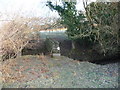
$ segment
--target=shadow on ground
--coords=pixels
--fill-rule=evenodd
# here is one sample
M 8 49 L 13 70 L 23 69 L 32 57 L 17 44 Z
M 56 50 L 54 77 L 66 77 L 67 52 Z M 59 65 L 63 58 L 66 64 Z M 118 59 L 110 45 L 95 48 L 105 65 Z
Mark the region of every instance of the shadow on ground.
M 101 60 L 97 61 L 91 61 L 90 63 L 102 65 L 110 64 L 115 63 L 120 63 L 120 57 L 115 57 L 117 58 L 111 58 L 110 60 L 106 59 Z

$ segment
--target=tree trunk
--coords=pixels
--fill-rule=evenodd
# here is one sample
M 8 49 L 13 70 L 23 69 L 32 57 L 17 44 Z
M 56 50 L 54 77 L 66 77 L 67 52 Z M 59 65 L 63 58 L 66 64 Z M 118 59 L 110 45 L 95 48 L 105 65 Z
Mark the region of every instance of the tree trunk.
M 20 52 L 19 52 L 17 53 L 17 57 L 19 57 L 23 54 Z
M 72 41 L 72 49 L 75 49 L 75 41 Z

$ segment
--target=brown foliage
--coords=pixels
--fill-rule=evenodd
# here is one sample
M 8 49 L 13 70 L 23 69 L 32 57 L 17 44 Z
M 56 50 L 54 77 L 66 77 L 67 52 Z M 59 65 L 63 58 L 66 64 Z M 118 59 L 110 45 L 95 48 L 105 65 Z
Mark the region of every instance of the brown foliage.
M 17 56 L 21 55 L 21 51 L 28 43 L 28 42 L 34 38 L 37 39 L 40 37 L 36 36 L 37 35 L 36 32 L 41 30 L 40 23 L 42 23 L 41 19 L 42 20 L 44 19 L 38 18 L 28 18 L 20 17 L 16 16 L 18 17 L 12 19 L 12 20 L 7 22 L 3 24 L 2 25 L 0 32 L 0 44 L 1 48 L 0 49 L 0 53 L 2 54 L 2 58 L 3 60 L 6 59 L 13 58 Z M 31 33 L 34 32 L 36 33 Z M 40 27 L 37 27 L 38 26 Z
M 15 55 L 15 56 L 19 54 L 17 53 L 20 53 L 22 49 L 28 42 L 30 38 L 29 37 L 29 33 L 33 30 L 29 27 L 28 23 L 29 25 L 29 20 L 24 18 L 18 18 L 16 19 L 15 19 L 9 22 L 3 24 L 1 29 L 0 32 L 2 34 L 0 34 L 2 38 L 1 39 L 0 44 L 1 42 L 1 46 L 2 54 L 4 55 L 8 54 L 10 56 L 7 56 L 9 58 Z M 6 58 L 6 55 L 5 57 L 3 55 L 3 59 Z M 10 55 L 13 54 L 12 56 Z
M 0 67 L 1 69 L 2 75 L 2 79 L 3 83 L 6 82 L 15 82 L 13 81 L 18 80 L 22 78 L 23 77 L 25 76 L 21 75 L 21 71 L 19 70 L 15 72 L 12 70 L 12 67 L 17 65 L 17 63 L 12 60 L 7 61 L 9 62 L 2 63 L 4 64 Z
M 2 54 L 2 59 L 5 60 L 3 59 L 15 58 L 16 56 L 20 56 L 21 54 L 22 49 L 29 43 L 29 41 L 34 39 L 38 41 L 39 37 L 40 38 L 38 34 L 38 31 L 45 30 L 47 28 L 51 27 L 51 18 L 42 18 L 34 17 L 30 18 L 18 16 L 15 17 L 11 19 L 13 20 L 8 21 L 5 23 L 3 23 L 1 28 L 0 29 L 0 54 Z

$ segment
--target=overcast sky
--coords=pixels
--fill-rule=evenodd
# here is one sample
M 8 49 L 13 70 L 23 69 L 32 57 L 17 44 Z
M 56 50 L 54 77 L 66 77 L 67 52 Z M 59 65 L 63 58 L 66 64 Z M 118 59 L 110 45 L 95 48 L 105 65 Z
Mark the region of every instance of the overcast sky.
M 15 14 L 17 13 L 18 14 L 31 16 L 35 16 L 48 17 L 55 16 L 53 17 L 58 17 L 58 16 L 57 12 L 54 12 L 50 11 L 50 9 L 46 6 L 46 2 L 49 0 L 0 0 L 0 14 L 1 12 L 5 14 L 5 15 L 9 14 L 10 15 L 15 13 Z M 78 4 L 77 5 L 77 9 L 79 10 L 83 10 L 83 6 L 82 1 L 84 0 L 77 0 Z M 57 1 L 61 1 L 59 0 L 50 0 L 55 2 Z M 87 0 L 91 2 L 93 1 L 97 1 L 95 0 Z M 109 0 L 112 1 L 120 1 L 118 0 Z M 106 1 L 104 0 L 96 0 L 99 1 Z M 70 1 L 74 1 L 76 0 L 72 0 Z
M 54 12 L 50 11 L 50 9 L 45 5 L 48 0 L 0 0 L 0 12 L 4 13 L 5 15 L 8 14 L 10 15 L 15 13 L 16 15 L 16 13 L 22 15 L 35 16 L 39 17 L 37 16 L 44 17 L 52 17 L 50 16 L 58 17 L 58 16 L 57 12 Z M 82 0 L 78 0 L 77 9 L 79 10 L 83 10 Z M 57 0 L 53 0 L 54 2 Z M 94 1 L 96 0 L 92 0 L 90 1 Z
M 0 12 L 4 13 L 8 13 L 12 14 L 15 13 L 27 15 L 34 16 L 47 16 L 47 12 L 50 12 L 49 8 L 45 6 L 46 0 L 0 0 Z

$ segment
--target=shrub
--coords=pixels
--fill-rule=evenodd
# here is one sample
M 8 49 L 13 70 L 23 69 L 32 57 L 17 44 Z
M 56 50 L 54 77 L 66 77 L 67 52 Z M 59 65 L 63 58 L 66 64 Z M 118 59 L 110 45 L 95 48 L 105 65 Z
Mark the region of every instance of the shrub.
M 26 44 L 27 44 L 30 39 L 29 34 L 32 30 L 29 26 L 29 20 L 26 18 L 18 17 L 14 19 L 13 20 L 3 24 L 0 31 L 0 34 L 2 38 L 1 39 L 1 43 L 0 41 L 1 45 L 2 58 L 3 60 L 6 59 L 10 58 L 20 55 L 21 51 Z
M 109 3 L 103 2 L 95 2 L 88 4 L 86 3 L 88 2 L 83 2 L 83 4 L 85 9 L 85 13 L 81 12 L 82 11 L 77 11 L 76 6 L 75 8 L 76 2 L 66 2 L 62 0 L 62 5 L 53 5 L 50 1 L 47 3 L 48 7 L 50 7 L 51 10 L 54 10 L 58 12 L 61 18 L 61 23 L 67 27 L 67 32 L 66 32 L 70 39 L 71 39 L 74 41 L 76 41 L 78 38 L 80 43 L 82 39 L 83 40 L 89 39 L 86 41 L 90 42 L 89 41 L 93 43 L 93 49 L 95 49 L 101 54 L 107 55 L 112 55 L 118 53 L 118 48 L 120 45 L 120 41 L 118 25 L 118 5 L 117 1 L 116 3 L 112 2 L 113 3 L 107 2 Z

